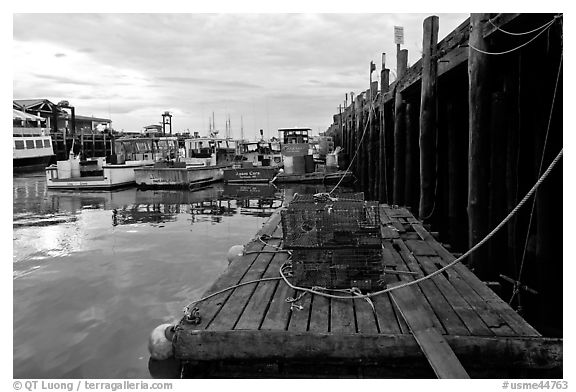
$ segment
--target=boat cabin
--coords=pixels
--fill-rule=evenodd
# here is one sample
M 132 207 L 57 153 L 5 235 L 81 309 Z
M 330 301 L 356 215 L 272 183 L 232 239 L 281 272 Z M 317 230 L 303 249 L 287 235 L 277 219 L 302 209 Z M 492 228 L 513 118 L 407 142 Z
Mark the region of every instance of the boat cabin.
M 246 141 L 239 143 L 236 152 L 236 161 L 249 162 L 254 166 L 277 166 L 282 163 L 281 146 L 280 142 L 276 141 L 262 141 L 254 141 L 250 142 Z
M 214 138 L 202 137 L 198 138 L 186 139 L 184 143 L 185 153 L 182 161 L 186 162 L 186 166 L 213 166 L 219 164 L 231 163 L 234 159 L 235 151 L 236 153 L 237 144 L 235 140 L 223 138 Z
M 115 140 L 114 146 L 115 148 L 115 153 L 118 158 L 116 163 L 122 163 L 122 161 L 155 161 L 175 159 L 178 154 L 178 142 L 177 137 L 160 137 L 158 138 L 122 138 Z
M 283 144 L 294 144 L 309 143 L 309 134 L 311 130 L 310 128 L 300 128 L 294 127 L 296 128 L 281 128 L 277 130 L 280 134 L 280 139 Z

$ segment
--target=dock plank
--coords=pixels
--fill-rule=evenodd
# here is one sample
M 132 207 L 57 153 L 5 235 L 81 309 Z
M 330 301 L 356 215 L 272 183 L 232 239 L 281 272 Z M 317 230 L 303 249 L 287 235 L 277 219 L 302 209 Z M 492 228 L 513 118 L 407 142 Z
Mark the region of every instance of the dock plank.
M 239 283 L 255 261 L 258 256 L 257 254 L 249 254 L 240 257 L 233 261 L 227 269 L 203 295 L 206 296 L 235 285 Z M 188 327 L 194 329 L 205 329 L 219 312 L 233 291 L 227 291 L 197 304 L 200 312 L 201 319 L 201 323 Z M 256 236 L 267 235 L 272 235 L 280 221 L 280 212 L 278 209 L 270 218 L 258 232 Z M 253 240 L 245 246 L 246 252 L 263 250 L 264 246 L 260 241 Z
M 486 308 L 493 312 L 496 312 L 501 318 L 512 330 L 516 334 L 523 336 L 541 336 L 535 329 L 520 316 L 505 302 L 481 281 L 465 266 L 458 262 L 453 268 L 448 269 L 455 273 L 474 291 L 478 294 Z M 422 225 L 414 224 L 413 227 L 423 240 L 427 242 L 437 253 L 439 257 L 438 261 L 444 266 L 457 259 L 443 247 L 424 229 Z M 493 326 L 499 326 L 498 322 Z M 503 333 L 508 333 L 511 331 L 506 331 Z
M 267 309 L 271 303 L 274 292 L 278 284 L 278 281 L 264 281 L 257 284 L 255 290 L 240 317 L 234 329 L 258 329 L 262 322 Z M 279 269 L 284 262 L 288 259 L 288 255 L 284 253 L 279 253 L 274 255 L 270 264 L 262 278 L 271 278 L 279 276 Z M 269 240 L 268 243 L 274 246 L 280 246 L 281 240 Z M 273 234 L 276 236 L 278 231 Z M 282 281 L 280 284 L 284 284 Z
M 356 333 L 356 324 L 353 304 L 353 300 L 347 299 L 338 299 L 330 298 L 330 318 L 331 332 L 338 333 Z
M 296 308 L 292 310 L 292 313 L 288 327 L 288 331 L 299 332 L 303 332 L 307 331 L 310 316 L 312 295 L 311 294 L 307 294 L 299 300 L 296 304 L 302 306 L 302 309 L 298 309 Z M 297 291 L 295 296 L 299 295 L 300 292 Z
M 432 319 L 433 315 L 429 309 L 425 307 L 419 298 L 421 294 L 418 291 L 417 286 L 408 286 L 391 292 L 392 299 L 397 305 L 418 344 L 434 371 L 438 378 L 469 378 L 468 374 L 442 335 L 433 324 Z
M 461 297 L 469 303 L 470 307 L 472 307 L 484 322 L 495 334 L 499 335 L 508 336 L 513 335 L 513 331 L 506 324 L 502 318 L 497 313 L 488 307 L 484 301 L 451 269 L 447 269 L 446 273 L 452 286 L 458 291 Z M 437 257 L 437 253 L 426 241 L 420 240 L 410 240 L 405 243 L 416 256 L 432 256 Z
M 358 333 L 378 333 L 378 327 L 377 320 L 375 316 L 375 304 L 373 309 L 369 302 L 364 299 L 354 299 L 354 308 L 356 316 L 357 327 Z M 373 305 L 373 301 L 371 300 L 371 301 Z
M 286 330 L 291 316 L 290 304 L 286 302 L 286 298 L 295 296 L 295 290 L 288 286 L 282 281 L 280 281 L 272 298 L 269 306 L 263 320 L 261 327 L 262 330 Z
M 427 301 L 422 289 L 419 285 L 413 286 L 418 294 L 418 297 L 421 303 L 421 307 L 426 310 L 434 327 L 438 329 L 442 334 L 446 334 L 447 332 L 442 323 Z M 403 266 L 402 270 L 403 269 L 407 269 L 406 265 L 400 254 L 394 249 L 392 242 L 388 241 L 384 241 L 384 251 L 388 250 L 392 256 L 396 259 L 396 266 Z M 398 275 L 399 282 L 406 282 L 414 280 L 414 278 L 406 275 Z M 398 303 L 394 301 L 397 306 L 399 309 Z M 409 327 L 409 323 L 406 320 L 406 322 Z
M 221 310 L 214 318 L 207 328 L 211 330 L 226 330 L 233 329 L 248 303 L 260 283 L 247 285 L 239 287 L 233 290 L 231 294 L 222 306 Z M 272 260 L 278 254 L 272 253 L 259 253 L 250 267 L 240 282 L 246 282 L 254 280 L 261 279 L 269 268 Z M 262 250 L 274 251 L 275 247 L 267 245 L 262 248 Z M 278 267 L 272 269 L 269 273 L 279 276 Z M 271 235 L 278 232 L 279 229 L 277 225 Z
M 452 286 L 442 273 L 430 279 L 445 296 L 451 306 L 468 329 L 472 335 L 483 336 L 492 336 L 494 334 L 483 321 L 476 312 L 471 309 L 469 304 L 464 300 L 453 286 Z M 416 257 L 416 258 L 426 274 L 430 274 L 436 271 L 438 268 L 431 262 L 429 257 L 424 256 Z
M 322 296 L 317 295 L 313 295 L 312 301 L 309 328 L 309 332 L 322 333 L 328 333 L 330 328 L 330 299 Z
M 438 317 L 448 334 L 461 335 L 466 335 L 470 333 L 450 303 L 445 297 L 432 280 L 426 280 L 418 284 L 427 299 L 434 312 Z M 418 273 L 418 277 L 424 276 L 424 272 L 421 268 L 417 260 L 410 252 L 404 242 L 400 240 L 393 241 L 400 249 L 400 254 L 403 259 L 408 270 L 414 272 Z M 490 335 L 490 330 L 486 327 L 486 332 Z M 409 280 L 414 280 L 414 276 Z M 481 320 L 478 320 L 481 325 Z

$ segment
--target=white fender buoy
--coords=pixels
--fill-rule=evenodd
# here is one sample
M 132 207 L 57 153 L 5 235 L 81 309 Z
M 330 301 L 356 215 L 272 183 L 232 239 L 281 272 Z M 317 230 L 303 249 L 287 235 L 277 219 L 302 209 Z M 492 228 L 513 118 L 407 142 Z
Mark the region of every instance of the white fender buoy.
M 229 248 L 226 256 L 229 263 L 233 261 L 237 258 L 243 256 L 244 252 L 244 246 L 242 245 L 235 245 Z
M 148 348 L 152 359 L 159 360 L 165 360 L 173 356 L 173 351 L 172 338 L 174 335 L 174 326 L 171 324 L 161 324 L 153 330 L 149 338 Z

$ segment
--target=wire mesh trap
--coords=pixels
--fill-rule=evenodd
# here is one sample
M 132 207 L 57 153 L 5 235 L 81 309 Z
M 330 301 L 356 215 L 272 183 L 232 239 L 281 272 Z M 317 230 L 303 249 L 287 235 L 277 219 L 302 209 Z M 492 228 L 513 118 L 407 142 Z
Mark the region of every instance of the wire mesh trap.
M 348 193 L 332 197 L 321 194 L 310 194 L 296 195 L 288 208 L 281 213 L 284 244 L 283 248 L 292 250 L 293 275 L 296 284 L 308 286 L 320 286 L 328 288 L 345 288 L 356 287 L 366 290 L 377 289 L 383 273 L 379 208 L 377 203 L 364 202 L 364 193 Z

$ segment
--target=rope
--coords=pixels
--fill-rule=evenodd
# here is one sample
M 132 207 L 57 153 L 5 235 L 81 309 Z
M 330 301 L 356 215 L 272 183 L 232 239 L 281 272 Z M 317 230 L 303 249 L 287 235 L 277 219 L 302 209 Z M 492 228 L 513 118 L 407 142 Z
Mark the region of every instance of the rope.
M 497 30 L 502 32 L 503 33 L 515 36 L 520 36 L 530 34 L 540 30 L 546 27 L 547 27 L 554 22 L 556 18 L 562 17 L 560 16 L 555 16 L 552 20 L 537 28 L 526 32 L 517 33 L 504 30 L 495 24 L 492 20 L 493 19 L 488 19 L 489 23 L 493 25 Z
M 350 169 L 353 163 L 356 158 L 362 144 L 367 129 L 370 122 L 366 122 L 362 135 L 354 155 L 347 168 L 344 174 L 340 179 L 336 185 L 328 194 L 331 195 L 339 186 L 346 176 Z M 371 100 L 370 105 L 369 115 L 371 119 L 371 117 L 373 109 L 373 103 Z
M 528 41 L 522 44 L 515 48 L 508 50 L 500 52 L 490 52 L 482 50 L 473 46 L 472 44 L 468 43 L 468 46 L 472 49 L 480 53 L 488 55 L 502 55 L 510 53 L 520 49 L 525 46 L 529 44 L 545 32 L 551 27 L 553 23 L 550 23 L 546 28 L 541 31 L 536 35 Z
M 282 277 L 272 277 L 268 278 L 263 278 L 250 281 L 237 284 L 226 288 L 216 292 L 192 302 L 187 306 L 184 309 L 185 314 L 189 312 L 192 306 L 199 303 L 230 290 L 246 285 L 256 283 L 267 281 L 278 280 L 282 279 Z
M 531 208 L 524 246 L 518 275 L 514 289 L 510 299 L 508 303 L 511 304 L 515 297 L 519 292 L 520 288 L 519 284 L 520 284 L 522 274 L 527 251 L 530 231 L 532 225 L 537 195 L 537 193 L 533 200 Z M 561 71 L 563 63 L 563 51 L 561 55 L 552 102 L 548 122 L 543 146 L 541 159 L 538 172 L 539 177 L 543 168 L 545 155 L 548 141 L 549 132 L 551 124 L 555 100 Z
M 401 284 L 376 292 L 354 296 L 339 296 L 320 292 L 310 289 L 296 286 L 290 283 L 283 273 L 283 269 L 287 267 L 287 264 L 283 264 L 280 268 L 280 274 L 285 283 L 290 287 L 296 290 L 306 291 L 310 293 L 330 298 L 338 299 L 363 298 L 373 297 L 402 288 L 414 285 L 429 279 L 437 275 L 450 268 L 467 257 L 481 246 L 497 233 L 517 212 L 535 192 L 540 185 L 548 176 L 551 171 L 564 154 L 562 149 L 543 174 L 519 203 L 494 229 L 479 242 L 461 256 L 456 259 L 445 266 L 427 275 L 412 281 Z

